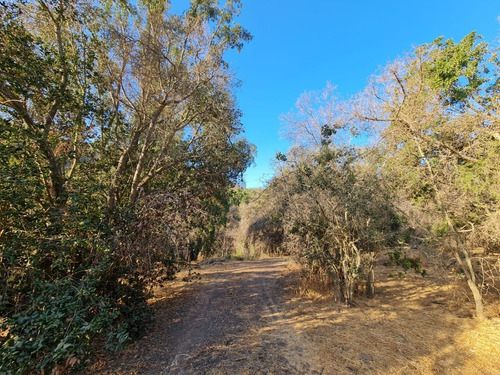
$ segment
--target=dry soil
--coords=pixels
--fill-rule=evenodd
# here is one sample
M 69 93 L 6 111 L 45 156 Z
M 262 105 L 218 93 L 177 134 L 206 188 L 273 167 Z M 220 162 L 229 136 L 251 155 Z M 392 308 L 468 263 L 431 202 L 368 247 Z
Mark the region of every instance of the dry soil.
M 146 336 L 122 352 L 99 357 L 91 368 L 93 374 L 307 374 L 314 375 L 343 374 L 500 374 L 500 318 L 494 317 L 482 323 L 475 322 L 467 311 L 457 304 L 456 292 L 437 278 L 408 275 L 403 278 L 389 277 L 386 268 L 379 271 L 376 297 L 372 299 L 359 298 L 357 307 L 347 307 L 337 304 L 330 299 L 298 294 L 299 269 L 292 261 L 284 258 L 272 258 L 255 261 L 214 261 L 202 263 L 188 281 L 182 281 L 182 275 L 175 281 L 157 290 L 151 302 L 156 312 L 156 320 Z

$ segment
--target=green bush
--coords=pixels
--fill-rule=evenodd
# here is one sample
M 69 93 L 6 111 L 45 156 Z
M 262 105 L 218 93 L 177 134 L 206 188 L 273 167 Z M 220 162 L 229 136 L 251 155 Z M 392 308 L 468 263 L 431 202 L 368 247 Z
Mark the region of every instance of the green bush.
M 431 232 L 435 235 L 439 237 L 441 237 L 446 236 L 449 232 L 449 227 L 447 222 L 441 222 L 437 224 L 436 224 L 431 228 Z
M 8 336 L 0 348 L 1 361 L 0 366 L 0 374 L 23 374 L 50 370 L 58 366 L 77 365 L 90 353 L 93 339 L 99 334 L 108 333 L 108 348 L 119 349 L 129 341 L 129 336 L 126 325 L 116 325 L 117 320 L 121 314 L 119 308 L 113 304 L 109 297 L 98 293 L 96 280 L 90 274 L 80 280 L 76 280 L 68 278 L 49 282 L 37 280 L 33 283 L 33 290 L 30 296 L 31 305 L 20 313 L 12 315 L 4 323 L 2 328 L 8 331 Z
M 423 277 L 427 275 L 426 269 L 422 269 L 421 262 L 420 258 L 413 258 L 409 257 L 400 250 L 395 250 L 388 253 L 389 259 L 389 264 L 395 266 L 401 266 L 405 272 L 412 269 L 417 273 L 421 274 Z M 400 275 L 401 278 L 401 272 Z

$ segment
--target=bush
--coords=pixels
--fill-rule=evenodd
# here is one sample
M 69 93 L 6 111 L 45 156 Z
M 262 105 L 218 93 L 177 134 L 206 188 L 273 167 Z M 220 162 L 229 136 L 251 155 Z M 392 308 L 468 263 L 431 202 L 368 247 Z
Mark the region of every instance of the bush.
M 8 336 L 0 348 L 1 359 L 0 366 L 0 373 L 11 374 L 20 374 L 75 367 L 90 353 L 93 339 L 99 334 L 108 333 L 108 347 L 119 348 L 128 342 L 129 336 L 126 330 L 126 325 L 116 326 L 120 311 L 107 296 L 98 294 L 97 283 L 92 275 L 88 275 L 79 281 L 69 278 L 48 282 L 37 280 L 33 283 L 33 290 L 29 297 L 31 301 L 30 306 L 19 313 L 11 316 L 4 323 L 2 328 L 8 330 Z
M 400 250 L 395 250 L 388 253 L 389 259 L 389 264 L 395 266 L 401 266 L 405 272 L 409 270 L 413 269 L 415 273 L 418 273 L 424 276 L 428 275 L 425 269 L 422 269 L 421 262 L 420 258 L 416 258 L 409 257 Z

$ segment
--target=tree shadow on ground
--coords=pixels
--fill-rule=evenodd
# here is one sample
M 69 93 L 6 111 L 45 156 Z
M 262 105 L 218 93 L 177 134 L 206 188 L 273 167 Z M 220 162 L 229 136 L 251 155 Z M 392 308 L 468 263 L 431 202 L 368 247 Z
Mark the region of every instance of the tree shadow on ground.
M 348 308 L 325 299 L 317 301 L 302 297 L 291 298 L 281 319 L 276 322 L 276 331 L 288 331 L 295 330 L 296 334 L 305 336 L 315 350 L 324 374 L 492 374 L 499 374 L 500 362 L 500 351 L 494 342 L 500 342 L 500 320 L 494 319 L 484 323 L 478 323 L 469 317 L 459 317 L 453 307 L 449 289 L 436 279 L 416 277 L 401 279 L 390 279 L 386 277 L 377 284 L 377 296 L 372 299 L 358 297 L 358 307 Z

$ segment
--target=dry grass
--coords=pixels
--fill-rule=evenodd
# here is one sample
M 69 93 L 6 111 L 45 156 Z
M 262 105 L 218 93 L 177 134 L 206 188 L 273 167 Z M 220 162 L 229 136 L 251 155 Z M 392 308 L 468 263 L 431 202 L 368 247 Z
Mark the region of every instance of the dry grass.
M 196 369 L 207 370 L 207 374 L 227 375 L 240 374 L 295 374 L 314 375 L 371 374 L 429 374 L 500 375 L 500 303 L 497 298 L 487 304 L 487 313 L 490 317 L 487 321 L 478 322 L 472 318 L 473 306 L 464 287 L 443 276 L 440 269 L 426 266 L 430 275 L 424 278 L 411 272 L 403 278 L 387 277 L 400 271 L 379 264 L 376 269 L 376 296 L 371 299 L 357 296 L 357 307 L 346 307 L 317 292 L 305 291 L 300 288 L 300 268 L 292 261 L 283 263 L 283 277 L 278 280 L 276 286 L 260 293 L 268 305 L 258 320 L 244 317 L 259 306 L 245 305 L 242 300 L 233 306 L 226 299 L 222 308 L 237 311 L 243 322 L 239 335 L 225 337 L 222 342 L 231 341 L 229 345 L 207 347 L 200 358 L 191 358 L 189 363 Z M 207 262 L 199 271 L 202 277 L 190 283 L 181 280 L 190 273 L 185 271 L 165 288 L 159 288 L 152 302 L 159 308 L 177 311 L 183 304 L 190 303 L 199 288 L 208 288 L 214 280 L 235 288 L 253 280 L 241 276 L 251 269 L 250 265 L 260 262 Z M 165 343 L 167 339 L 160 334 L 160 328 L 151 333 L 151 343 Z M 134 347 L 150 352 L 158 349 L 156 345 L 149 349 L 144 342 L 137 342 Z M 140 352 L 131 350 L 129 354 L 136 361 L 142 361 Z M 183 316 L 164 317 L 173 324 Z M 240 275 L 236 281 L 225 280 L 233 275 Z M 272 297 L 272 301 L 267 300 L 267 291 Z M 187 332 L 182 331 L 184 341 Z
M 417 275 L 408 274 L 404 278 L 388 277 L 391 270 L 382 266 L 377 266 L 377 294 L 374 299 L 357 298 L 357 307 L 350 308 L 337 304 L 330 298 L 325 298 L 316 292 L 298 294 L 289 302 L 286 316 L 281 323 L 285 331 L 293 330 L 306 338 L 325 374 L 500 374 L 500 304 L 498 300 L 489 303 L 486 309 L 491 318 L 484 322 L 477 322 L 472 317 L 472 303 L 468 301 L 460 286 L 450 284 L 449 280 L 431 276 L 424 278 Z M 292 273 L 299 274 L 295 268 Z

